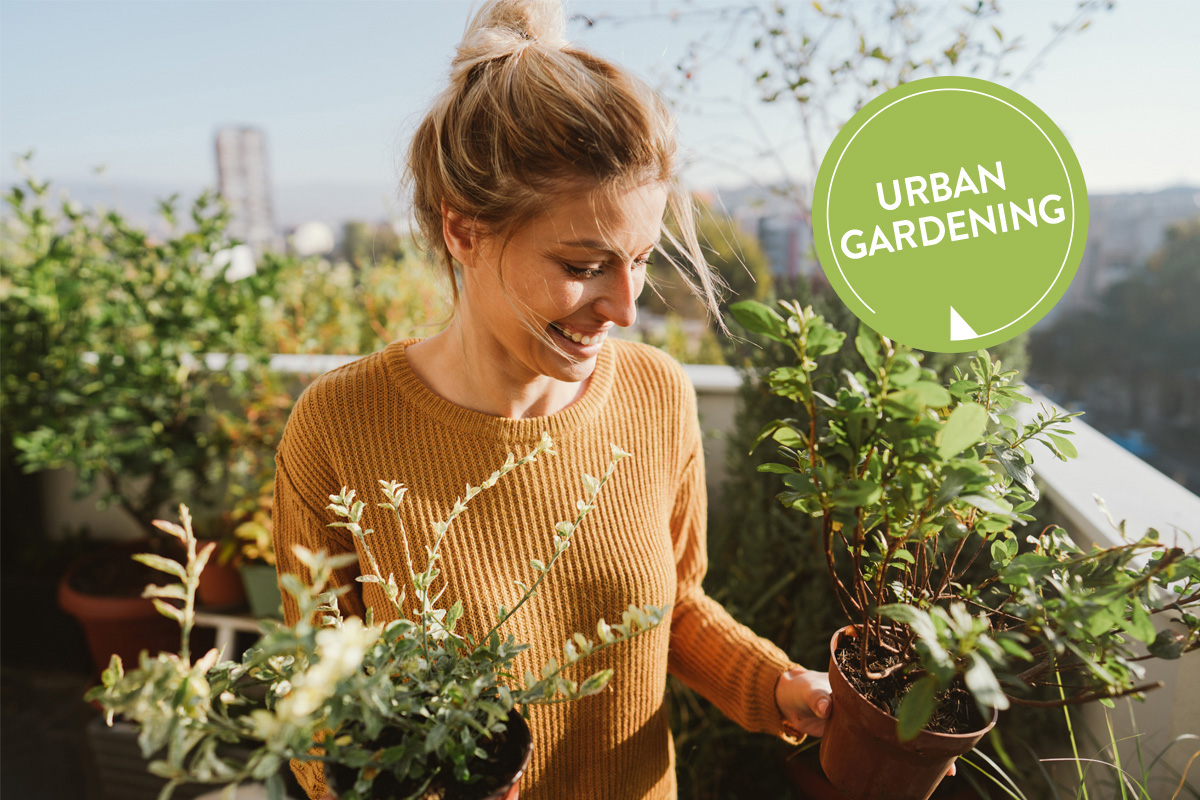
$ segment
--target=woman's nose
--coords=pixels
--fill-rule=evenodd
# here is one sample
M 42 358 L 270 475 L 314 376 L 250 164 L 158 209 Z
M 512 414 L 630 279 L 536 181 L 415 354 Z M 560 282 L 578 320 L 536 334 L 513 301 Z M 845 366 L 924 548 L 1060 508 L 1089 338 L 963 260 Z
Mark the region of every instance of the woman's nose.
M 596 311 L 619 327 L 630 327 L 636 322 L 637 310 L 636 302 L 644 286 L 644 272 L 640 269 L 613 270 L 610 274 L 610 278 L 606 283 L 602 296 L 595 301 Z

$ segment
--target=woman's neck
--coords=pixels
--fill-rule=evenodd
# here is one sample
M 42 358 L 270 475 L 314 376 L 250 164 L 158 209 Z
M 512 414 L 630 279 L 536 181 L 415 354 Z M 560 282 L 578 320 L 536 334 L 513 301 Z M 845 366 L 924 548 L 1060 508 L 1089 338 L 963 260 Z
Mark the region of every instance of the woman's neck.
M 583 396 L 591 378 L 576 383 L 566 382 L 532 372 L 514 359 L 496 341 L 466 333 L 456 318 L 447 329 L 429 338 L 409 346 L 406 351 L 409 364 L 418 378 L 437 395 L 459 407 L 489 415 L 511 419 L 523 419 L 550 415 L 562 410 Z

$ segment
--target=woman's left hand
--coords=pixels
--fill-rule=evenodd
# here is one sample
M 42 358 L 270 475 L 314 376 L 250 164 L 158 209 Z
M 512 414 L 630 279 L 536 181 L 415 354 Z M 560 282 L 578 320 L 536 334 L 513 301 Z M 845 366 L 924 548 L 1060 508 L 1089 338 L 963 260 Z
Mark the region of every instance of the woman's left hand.
M 828 673 L 794 668 L 781 675 L 776 684 L 775 693 L 776 703 L 787 724 L 798 733 L 819 737 L 823 735 L 832 702 Z

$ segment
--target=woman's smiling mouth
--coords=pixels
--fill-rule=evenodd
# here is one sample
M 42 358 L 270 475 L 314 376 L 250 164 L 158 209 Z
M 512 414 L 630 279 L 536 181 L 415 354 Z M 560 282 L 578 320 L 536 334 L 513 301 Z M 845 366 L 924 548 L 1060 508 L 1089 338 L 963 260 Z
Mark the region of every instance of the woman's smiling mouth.
M 549 324 L 551 328 L 565 338 L 577 344 L 588 346 L 598 345 L 603 342 L 607 335 L 607 329 L 598 333 L 587 334 L 571 330 L 558 323 L 551 322 Z

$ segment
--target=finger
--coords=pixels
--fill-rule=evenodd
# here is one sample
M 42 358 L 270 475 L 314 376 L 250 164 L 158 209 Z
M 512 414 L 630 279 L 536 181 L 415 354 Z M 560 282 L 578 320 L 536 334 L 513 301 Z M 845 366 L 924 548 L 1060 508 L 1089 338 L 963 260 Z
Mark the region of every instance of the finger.
M 791 727 L 800 733 L 809 736 L 819 737 L 823 736 L 827 724 L 825 720 L 811 717 L 799 720 L 791 723 Z
M 948 770 L 947 775 L 951 777 L 956 775 L 956 763 L 952 762 Z
M 817 696 L 811 707 L 818 717 L 822 719 L 828 718 L 831 707 L 831 696 L 822 693 Z

